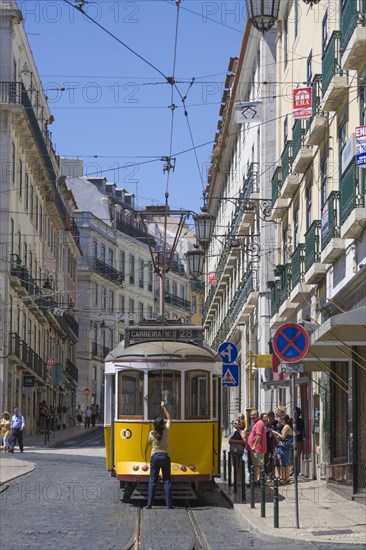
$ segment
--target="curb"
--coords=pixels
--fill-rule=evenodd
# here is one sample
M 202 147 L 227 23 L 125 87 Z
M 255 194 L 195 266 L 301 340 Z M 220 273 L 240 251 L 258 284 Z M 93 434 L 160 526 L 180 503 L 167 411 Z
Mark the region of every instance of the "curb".
M 24 471 L 15 475 L 10 479 L 6 481 L 0 481 L 0 494 L 6 490 L 9 486 L 8 484 L 14 481 L 14 480 L 24 476 L 30 473 L 35 470 L 36 466 L 34 463 L 33 463 L 28 462 L 27 471 Z M 17 460 L 16 458 L 13 460 Z

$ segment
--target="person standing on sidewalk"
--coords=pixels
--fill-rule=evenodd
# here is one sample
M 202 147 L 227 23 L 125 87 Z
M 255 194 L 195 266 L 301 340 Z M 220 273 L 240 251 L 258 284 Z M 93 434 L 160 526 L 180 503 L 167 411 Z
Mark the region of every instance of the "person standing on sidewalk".
M 14 414 L 11 419 L 11 440 L 9 452 L 13 453 L 16 442 L 18 441 L 20 452 L 23 453 L 24 446 L 23 445 L 23 431 L 25 426 L 25 422 L 24 418 L 20 413 L 18 407 L 14 407 Z
M 267 444 L 266 429 L 263 421 L 259 419 L 258 411 L 252 408 L 250 415 L 250 417 L 253 423 L 253 426 L 249 436 L 248 442 L 248 446 L 250 453 L 252 464 L 254 467 L 254 481 L 259 483 L 259 478 L 260 472 L 264 467 L 264 458 L 267 451 Z

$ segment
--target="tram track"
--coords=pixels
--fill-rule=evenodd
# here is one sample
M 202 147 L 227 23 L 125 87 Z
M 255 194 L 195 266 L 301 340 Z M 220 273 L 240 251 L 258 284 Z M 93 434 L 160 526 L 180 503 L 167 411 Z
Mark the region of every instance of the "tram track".
M 164 548 L 184 550 L 207 550 L 208 546 L 205 544 L 205 540 L 189 501 L 185 501 L 185 508 L 182 506 L 169 511 L 165 508 L 161 507 L 157 507 L 147 511 L 141 504 L 136 510 L 134 526 L 134 530 L 130 540 L 121 550 L 164 550 Z

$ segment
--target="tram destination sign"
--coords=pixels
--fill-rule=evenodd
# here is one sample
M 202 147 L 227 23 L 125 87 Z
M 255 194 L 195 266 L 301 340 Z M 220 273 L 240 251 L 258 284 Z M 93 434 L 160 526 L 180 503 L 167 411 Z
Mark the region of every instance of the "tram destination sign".
M 163 340 L 168 341 L 186 342 L 201 345 L 203 344 L 203 329 L 195 326 L 135 326 L 125 327 L 125 348 L 133 344 L 154 341 L 159 341 Z

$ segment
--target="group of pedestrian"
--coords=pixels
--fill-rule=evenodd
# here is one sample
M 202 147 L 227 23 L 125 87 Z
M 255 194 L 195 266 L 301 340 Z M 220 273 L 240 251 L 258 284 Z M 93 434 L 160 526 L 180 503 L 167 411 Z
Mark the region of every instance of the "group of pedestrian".
M 12 417 L 8 411 L 3 411 L 1 421 L 1 426 L 2 444 L 4 452 L 9 452 L 13 454 L 16 443 L 18 443 L 21 454 L 24 450 L 23 437 L 23 433 L 25 425 L 25 421 L 23 416 L 21 415 L 18 407 L 14 407 Z
M 238 415 L 229 439 L 230 451 L 244 460 L 247 468 L 247 478 L 249 479 L 250 466 L 253 466 L 254 481 L 258 484 L 261 470 L 265 471 L 268 479 L 279 478 L 280 484 L 288 484 L 292 468 L 293 430 L 292 419 L 287 415 L 285 407 L 278 407 L 273 411 L 259 415 L 257 409 L 250 409 L 250 423 L 251 429 L 246 429 L 244 414 Z M 300 473 L 300 458 L 303 451 L 304 423 L 301 417 L 301 411 L 297 406 L 296 411 L 296 433 L 298 454 L 297 459 L 297 472 Z M 241 473 L 238 471 L 239 479 Z
M 100 414 L 99 405 L 93 404 L 89 407 L 88 405 L 84 410 L 79 404 L 76 409 L 76 427 L 80 428 L 84 419 L 84 423 L 85 429 L 91 426 L 95 428 L 96 422 L 100 420 Z

